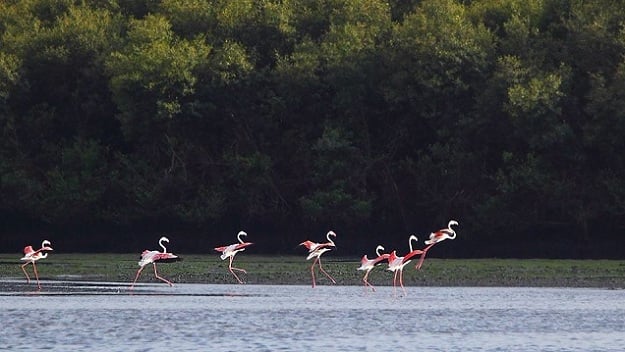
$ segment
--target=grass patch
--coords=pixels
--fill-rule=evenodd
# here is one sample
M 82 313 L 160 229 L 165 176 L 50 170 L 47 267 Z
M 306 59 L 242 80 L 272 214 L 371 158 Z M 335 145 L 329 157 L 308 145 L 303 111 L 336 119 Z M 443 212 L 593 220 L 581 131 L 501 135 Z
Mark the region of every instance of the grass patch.
M 596 287 L 625 288 L 625 262 L 617 260 L 485 259 L 444 259 L 428 258 L 418 272 L 410 262 L 404 271 L 404 283 L 408 286 L 526 286 L 549 287 Z M 138 268 L 139 254 L 61 254 L 53 252 L 37 264 L 41 279 L 131 282 Z M 307 261 L 301 256 L 276 256 L 240 255 L 235 258 L 234 266 L 247 270 L 249 274 L 240 274 L 241 279 L 250 284 L 296 284 L 307 285 L 311 284 L 310 269 L 311 261 Z M 227 270 L 228 261 L 221 261 L 217 255 L 185 255 L 182 262 L 158 265 L 159 274 L 177 283 L 200 283 L 233 284 L 237 282 Z M 323 259 L 324 268 L 336 278 L 338 285 L 360 285 L 363 273 L 355 269 L 359 266 L 358 258 L 340 258 L 328 256 Z M 23 278 L 18 254 L 0 254 L 0 279 Z M 369 277 L 371 283 L 377 286 L 387 286 L 392 284 L 392 273 L 384 270 L 387 265 L 383 264 L 373 270 Z M 156 282 L 151 268 L 146 267 L 138 282 Z M 318 275 L 318 285 L 328 285 L 329 281 L 322 275 Z M 30 275 L 32 271 L 30 264 L 27 268 Z

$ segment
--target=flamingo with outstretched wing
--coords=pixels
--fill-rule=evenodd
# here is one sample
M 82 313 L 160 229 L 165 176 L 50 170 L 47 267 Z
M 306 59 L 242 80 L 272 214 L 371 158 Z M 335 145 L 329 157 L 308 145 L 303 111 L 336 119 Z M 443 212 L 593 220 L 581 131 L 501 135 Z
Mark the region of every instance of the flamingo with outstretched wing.
M 322 254 L 326 252 L 331 250 L 336 247 L 334 241 L 329 237 L 336 237 L 336 233 L 330 231 L 326 234 L 327 242 L 323 243 L 318 243 L 307 240 L 299 244 L 304 246 L 308 249 L 309 253 L 306 260 L 311 260 L 309 259 L 315 258 L 311 267 L 312 285 L 313 289 L 316 285 L 316 282 L 314 270 L 315 265 L 318 265 L 319 269 L 330 279 L 332 283 L 336 284 L 335 279 L 323 269 L 320 258 Z
M 379 264 L 384 260 L 388 259 L 390 255 L 388 254 L 382 254 L 379 252 L 385 248 L 381 245 L 376 246 L 376 253 L 377 257 L 369 260 L 366 254 L 362 257 L 361 262 L 361 266 L 356 270 L 365 271 L 365 274 L 362 280 L 364 284 L 365 288 L 370 287 L 375 292 L 375 288 L 368 280 L 368 276 L 374 267 Z
M 403 270 L 406 265 L 410 262 L 412 257 L 424 253 L 423 250 L 413 249 L 412 241 L 418 242 L 418 238 L 414 235 L 409 236 L 409 244 L 410 252 L 403 256 L 397 256 L 396 251 L 393 251 L 388 258 L 388 266 L 387 270 L 394 272 L 393 284 L 394 288 L 394 295 L 396 295 L 396 289 L 397 283 L 398 281 L 405 295 L 407 295 L 406 289 L 403 284 Z
M 452 240 L 456 238 L 456 232 L 450 226 L 458 226 L 458 222 L 455 220 L 450 220 L 447 228 L 441 229 L 435 232 L 432 232 L 429 237 L 429 240 L 425 241 L 425 245 L 429 245 L 423 249 L 423 253 L 421 256 L 419 261 L 415 267 L 416 269 L 420 269 L 423 263 L 428 250 L 436 244 L 448 239 Z
M 244 242 L 241 237 L 243 236 L 247 236 L 247 233 L 243 231 L 240 231 L 237 236 L 238 242 L 227 246 L 224 246 L 213 248 L 217 251 L 222 252 L 220 259 L 224 260 L 229 257 L 229 264 L 228 269 L 240 284 L 243 284 L 243 281 L 235 274 L 234 270 L 241 271 L 239 272 L 247 273 L 246 270 L 234 267 L 232 265 L 234 257 L 237 253 L 246 250 L 244 249 L 254 243 L 248 242 Z
M 46 258 L 48 255 L 47 251 L 54 251 L 49 240 L 43 240 L 40 249 L 34 250 L 31 245 L 24 247 L 23 251 L 25 255 L 19 260 L 26 261 L 21 267 L 27 279 L 27 283 L 30 283 L 30 278 L 28 274 L 25 269 L 26 265 L 33 263 L 32 264 L 34 273 L 36 278 L 38 289 L 41 289 L 41 287 L 36 266 L 36 261 Z
M 140 267 L 137 272 L 134 280 L 131 286 L 131 290 L 133 288 L 140 274 L 146 265 L 147 267 L 148 263 L 153 265 L 155 277 L 171 286 L 174 286 L 170 281 L 158 275 L 156 264 L 159 263 L 164 263 L 175 262 L 183 259 L 178 256 L 168 252 L 163 242 L 169 243 L 169 239 L 164 236 L 159 239 L 159 244 L 163 251 L 161 252 L 154 250 L 144 250 L 141 255 L 140 260 L 138 264 Z

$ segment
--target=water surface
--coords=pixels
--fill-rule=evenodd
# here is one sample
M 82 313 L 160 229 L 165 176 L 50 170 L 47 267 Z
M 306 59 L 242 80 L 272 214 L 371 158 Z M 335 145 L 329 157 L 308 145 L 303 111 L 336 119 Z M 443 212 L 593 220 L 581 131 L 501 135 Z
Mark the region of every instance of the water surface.
M 360 286 L 319 286 L 314 289 L 308 286 L 176 284 L 173 288 L 162 284 L 140 284 L 131 293 L 126 283 L 43 282 L 41 292 L 17 282 L 3 281 L 0 285 L 0 320 L 3 324 L 0 340 L 0 349 L 64 351 L 73 350 L 106 351 L 146 351 L 150 350 L 207 351 L 374 351 L 399 349 L 437 351 L 622 351 L 625 344 L 625 290 L 575 288 L 525 288 L 409 287 L 406 296 L 394 294 L 392 287 L 378 287 L 377 292 L 367 292 Z

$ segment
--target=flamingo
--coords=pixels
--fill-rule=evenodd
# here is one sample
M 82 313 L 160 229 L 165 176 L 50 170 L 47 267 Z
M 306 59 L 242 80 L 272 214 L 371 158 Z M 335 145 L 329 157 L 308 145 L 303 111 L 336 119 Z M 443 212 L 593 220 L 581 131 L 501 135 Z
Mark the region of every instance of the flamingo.
M 414 235 L 409 236 L 409 245 L 410 251 L 404 256 L 397 256 L 395 249 L 389 256 L 388 259 L 389 264 L 387 270 L 395 272 L 394 273 L 393 283 L 395 295 L 396 293 L 396 287 L 399 275 L 399 282 L 401 287 L 404 292 L 404 295 L 406 295 L 406 291 L 403 284 L 403 268 L 410 262 L 412 257 L 416 255 L 423 254 L 423 250 L 416 249 L 418 250 L 413 249 L 412 243 L 413 241 L 417 242 L 418 238 Z
M 423 242 L 428 246 L 424 248 L 423 253 L 418 263 L 415 267 L 416 269 L 420 269 L 422 265 L 428 250 L 437 243 L 441 242 L 447 239 L 451 239 L 452 240 L 456 238 L 456 232 L 450 226 L 459 226 L 458 222 L 455 220 L 450 220 L 448 224 L 447 228 L 441 229 L 437 231 L 430 234 L 429 240 Z
M 43 240 L 40 249 L 34 250 L 31 245 L 24 247 L 23 251 L 25 255 L 19 260 L 26 261 L 21 267 L 27 279 L 27 283 L 30 283 L 30 278 L 28 274 L 25 269 L 26 265 L 32 263 L 34 272 L 37 282 L 38 289 L 42 289 L 39 281 L 38 274 L 36 267 L 36 261 L 46 258 L 48 255 L 47 251 L 54 251 L 49 240 Z
M 307 240 L 299 244 L 304 246 L 310 251 L 306 259 L 306 260 L 310 260 L 311 258 L 315 258 L 311 266 L 312 284 L 313 289 L 316 286 L 314 268 L 317 263 L 321 272 L 323 272 L 335 285 L 336 283 L 333 277 L 328 274 L 323 268 L 321 264 L 320 258 L 322 254 L 336 247 L 333 241 L 329 236 L 336 237 L 336 235 L 333 231 L 329 231 L 326 236 L 328 242 L 324 243 L 318 243 Z
M 151 264 L 153 265 L 155 277 L 160 280 L 167 283 L 170 287 L 174 285 L 168 280 L 158 275 L 156 267 L 156 263 L 164 263 L 175 262 L 183 259 L 172 253 L 168 253 L 166 248 L 163 242 L 170 242 L 167 237 L 163 236 L 159 240 L 158 242 L 163 251 L 161 252 L 154 250 L 144 250 L 141 255 L 140 260 L 138 264 L 140 267 L 137 272 L 134 280 L 132 284 L 130 289 L 133 288 L 140 274 L 146 265 Z
M 226 246 L 219 247 L 213 248 L 217 251 L 222 252 L 220 259 L 224 260 L 229 257 L 229 270 L 239 283 L 243 285 L 243 281 L 235 274 L 234 270 L 241 271 L 239 272 L 248 273 L 243 269 L 232 267 L 232 263 L 235 255 L 239 252 L 245 250 L 245 248 L 254 243 L 248 242 L 244 242 L 241 238 L 241 236 L 247 236 L 247 232 L 241 231 L 237 234 L 238 243 L 233 244 Z
M 368 259 L 366 254 L 361 258 L 361 266 L 357 270 L 365 271 L 365 274 L 362 280 L 366 288 L 368 286 L 375 292 L 374 286 L 369 283 L 367 279 L 369 274 L 374 267 L 382 261 L 388 259 L 389 254 L 381 254 L 380 251 L 385 249 L 382 245 L 378 245 L 376 248 L 377 257 L 373 259 Z

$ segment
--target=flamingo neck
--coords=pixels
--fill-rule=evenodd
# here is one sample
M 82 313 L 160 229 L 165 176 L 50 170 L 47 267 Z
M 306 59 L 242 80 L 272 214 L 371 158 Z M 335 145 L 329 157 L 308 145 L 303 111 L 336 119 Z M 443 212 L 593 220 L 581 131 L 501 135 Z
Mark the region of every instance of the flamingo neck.
M 337 236 L 331 231 L 327 233 L 326 237 L 328 241 L 328 243 L 329 243 L 333 246 L 335 246 L 335 244 L 331 238 L 329 237 L 332 236 Z
M 451 228 L 452 225 L 456 225 L 454 223 L 450 222 L 448 225 L 448 230 L 453 234 L 448 238 L 454 240 L 456 236 L 456 232 Z
M 412 235 L 413 236 L 410 236 L 409 240 L 409 244 L 410 252 L 414 251 L 413 250 L 413 246 L 412 244 L 413 240 L 417 242 L 418 242 L 418 238 L 416 236 Z
M 379 258 L 381 255 L 380 251 L 385 249 L 384 248 L 383 246 L 377 246 L 376 249 L 376 253 Z
M 244 232 L 239 232 L 238 236 L 237 234 L 237 238 L 239 242 L 240 243 L 244 243 L 244 242 L 241 237 L 242 236 L 247 234 Z
M 165 245 L 163 244 L 163 240 L 161 240 L 163 239 L 159 240 L 159 244 L 163 250 L 163 253 L 167 253 L 167 251 Z

